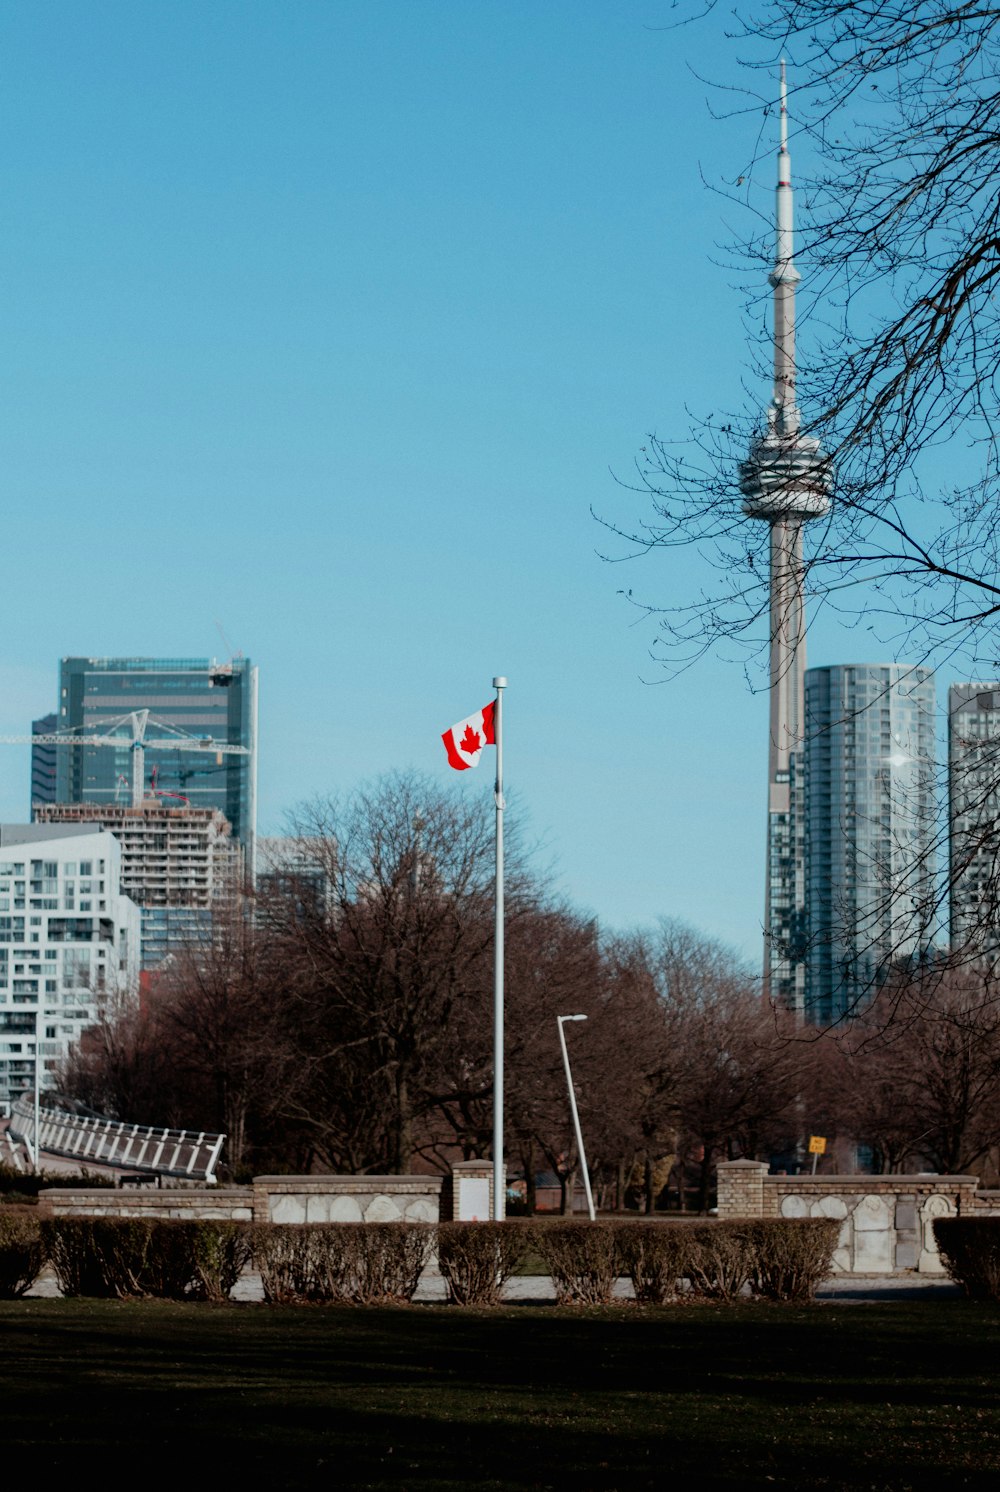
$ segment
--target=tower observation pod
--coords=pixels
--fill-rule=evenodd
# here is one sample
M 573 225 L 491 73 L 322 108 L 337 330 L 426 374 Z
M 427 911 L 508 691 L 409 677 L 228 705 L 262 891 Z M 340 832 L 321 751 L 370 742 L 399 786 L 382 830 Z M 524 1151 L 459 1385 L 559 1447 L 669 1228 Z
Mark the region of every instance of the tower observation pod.
M 786 98 L 785 64 L 782 60 L 780 80 L 780 137 L 776 199 L 776 255 L 769 282 L 773 290 L 774 383 L 765 430 L 752 441 L 747 459 L 740 464 L 739 478 L 745 516 L 770 524 L 770 720 L 767 855 L 764 922 L 764 995 L 802 1015 L 805 1000 L 804 919 L 805 888 L 802 756 L 806 656 L 802 545 L 802 525 L 828 513 L 831 464 L 815 438 L 801 433 L 801 418 L 796 398 L 795 289 L 800 277 L 794 263 L 793 209 Z

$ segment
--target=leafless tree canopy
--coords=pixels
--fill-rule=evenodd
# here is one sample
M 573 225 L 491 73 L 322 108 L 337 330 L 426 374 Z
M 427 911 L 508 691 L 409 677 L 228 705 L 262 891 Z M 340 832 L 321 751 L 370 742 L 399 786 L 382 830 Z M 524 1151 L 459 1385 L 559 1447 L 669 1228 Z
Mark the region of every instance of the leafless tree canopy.
M 492 1140 L 492 852 L 489 805 L 443 795 L 426 779 L 401 774 L 343 800 L 310 804 L 299 816 L 295 859 L 303 874 L 280 879 L 271 899 L 217 924 L 213 938 L 179 956 L 154 980 L 141 1007 L 111 1000 L 62 1071 L 63 1092 L 97 1110 L 131 1121 L 226 1132 L 228 1171 L 240 1179 L 266 1171 L 364 1173 L 448 1168 L 455 1159 L 490 1156 Z M 556 1028 L 557 1015 L 584 1014 L 589 1019 L 568 1029 L 579 1108 L 595 1189 L 603 1204 L 709 1206 L 713 1172 L 719 1159 L 784 1157 L 792 1165 L 810 1131 L 837 1138 L 845 1157 L 861 1146 L 881 1170 L 915 1165 L 993 1173 L 1000 1136 L 1000 1011 L 993 975 L 932 968 L 895 972 L 889 1000 L 853 1024 L 845 1038 L 803 1030 L 763 1005 L 751 973 L 730 951 L 670 919 L 645 932 L 616 937 L 549 895 L 517 850 L 514 833 L 506 966 L 506 1154 L 510 1174 L 523 1174 L 528 1207 L 534 1206 L 536 1176 L 550 1172 L 567 1207 L 579 1167 Z
M 841 1126 L 869 1148 L 875 1169 L 888 1172 L 927 1167 L 949 1175 L 995 1170 L 1000 1136 L 1000 1013 L 994 976 L 977 971 L 941 969 L 898 982 L 892 1020 L 877 1008 L 858 1021 L 840 1043 L 828 1043 L 823 1057 L 827 1079 L 836 1086 L 829 1103 Z
M 427 779 L 400 773 L 339 801 L 312 802 L 296 818 L 293 860 L 301 872 L 281 877 L 253 912 L 218 924 L 213 939 L 176 958 L 153 983 L 142 1009 L 109 1006 L 62 1075 L 67 1094 L 123 1119 L 225 1131 L 229 1169 L 240 1176 L 264 1169 L 406 1172 L 418 1164 L 446 1170 L 453 1159 L 489 1155 L 492 1142 L 493 848 L 490 801 L 443 794 Z M 592 1166 L 605 1194 L 623 1197 L 630 1176 L 650 1207 L 669 1181 L 696 1166 L 703 1204 L 717 1157 L 765 1149 L 777 1134 L 794 1144 L 794 1104 L 802 1074 L 797 1047 L 762 1008 L 751 981 L 732 955 L 678 925 L 624 940 L 603 936 L 596 922 L 554 899 L 518 849 L 516 826 L 511 824 L 506 937 L 506 1145 L 510 1166 L 524 1173 L 530 1206 L 538 1171 L 553 1172 L 567 1201 L 578 1166 L 556 1025 L 557 1015 L 586 1014 L 570 1033 L 574 1077 Z

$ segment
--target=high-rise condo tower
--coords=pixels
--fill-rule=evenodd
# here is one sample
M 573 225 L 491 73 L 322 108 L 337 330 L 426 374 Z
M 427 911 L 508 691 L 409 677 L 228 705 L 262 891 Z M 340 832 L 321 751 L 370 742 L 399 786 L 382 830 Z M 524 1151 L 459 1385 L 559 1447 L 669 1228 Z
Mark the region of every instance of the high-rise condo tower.
M 930 957 L 938 898 L 934 861 L 938 826 L 935 786 L 935 686 L 933 670 L 923 666 L 857 663 L 810 668 L 805 676 L 804 817 L 806 825 L 806 902 L 808 910 L 805 1018 L 820 1026 L 846 1021 L 861 1013 L 892 973 L 915 968 Z
M 948 694 L 949 909 L 951 954 L 996 969 L 1000 966 L 1000 681 L 954 684 Z
M 773 289 L 774 379 L 766 429 L 752 442 L 747 460 L 739 467 L 745 514 L 770 525 L 770 725 L 764 938 L 764 995 L 802 1014 L 805 1000 L 804 837 L 801 754 L 804 716 L 805 631 L 802 530 L 804 523 L 825 516 L 829 507 L 830 466 L 816 439 L 801 432 L 801 415 L 796 401 L 795 288 L 800 278 L 793 259 L 793 198 L 787 124 L 785 67 L 782 61 L 780 87 L 780 139 L 776 201 L 776 255 L 769 281 Z

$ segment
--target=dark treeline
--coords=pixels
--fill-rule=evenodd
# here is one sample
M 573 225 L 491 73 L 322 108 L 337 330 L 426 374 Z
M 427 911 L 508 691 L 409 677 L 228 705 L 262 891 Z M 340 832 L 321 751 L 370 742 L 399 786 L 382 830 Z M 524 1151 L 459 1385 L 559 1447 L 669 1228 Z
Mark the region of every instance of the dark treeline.
M 171 960 L 141 1004 L 110 1002 L 60 1076 L 64 1094 L 123 1120 L 225 1132 L 229 1172 L 237 1178 L 268 1171 L 405 1172 L 492 1153 L 493 805 L 443 794 L 426 780 L 401 774 L 341 802 L 310 804 L 295 824 L 295 859 L 309 874 L 284 876 L 253 908 L 219 920 L 213 940 Z M 530 1209 L 538 1171 L 555 1173 L 565 1202 L 578 1170 L 555 1017 L 582 1012 L 589 1020 L 567 1028 L 588 1158 L 602 1201 L 650 1206 L 670 1188 L 684 1205 L 706 1207 L 718 1159 L 786 1155 L 791 1162 L 810 1131 L 867 1147 L 876 1168 L 980 1169 L 1000 1140 L 1000 1007 L 981 980 L 947 974 L 892 991 L 892 1022 L 880 1027 L 877 1008 L 843 1034 L 804 1031 L 762 1003 L 755 977 L 728 951 L 675 922 L 625 937 L 603 936 L 595 921 L 554 900 L 514 843 L 508 861 L 506 951 L 506 1144 L 509 1173 L 524 1175 Z

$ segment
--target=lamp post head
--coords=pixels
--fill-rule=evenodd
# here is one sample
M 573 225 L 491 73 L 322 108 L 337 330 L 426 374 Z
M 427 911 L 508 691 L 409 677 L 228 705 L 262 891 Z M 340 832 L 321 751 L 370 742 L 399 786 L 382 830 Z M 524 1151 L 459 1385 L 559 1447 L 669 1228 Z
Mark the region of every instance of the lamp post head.
M 565 1015 L 557 1017 L 557 1021 L 561 1023 L 567 1021 L 584 1021 L 588 1019 L 587 1014 L 575 1014 L 573 1015 Z

